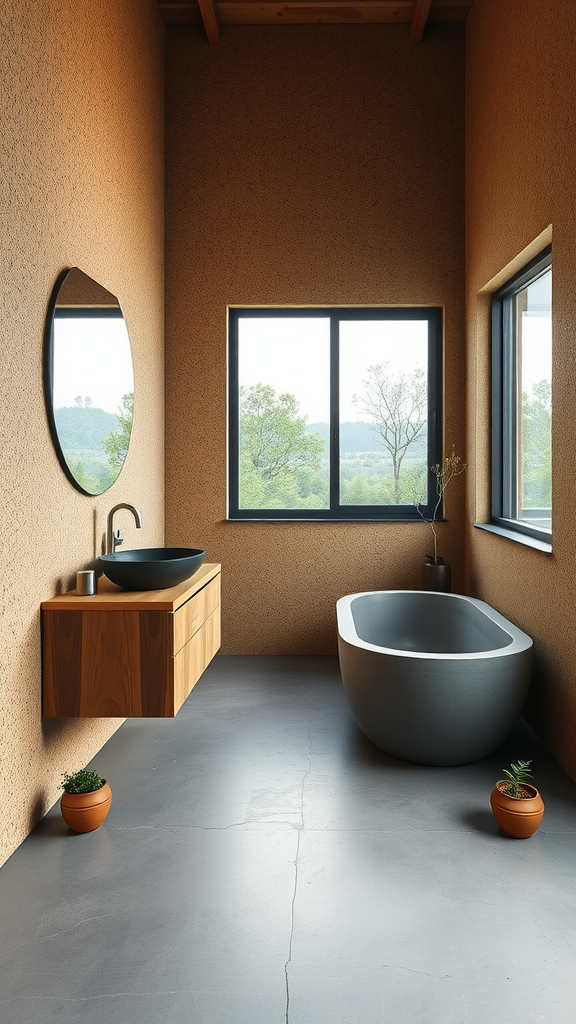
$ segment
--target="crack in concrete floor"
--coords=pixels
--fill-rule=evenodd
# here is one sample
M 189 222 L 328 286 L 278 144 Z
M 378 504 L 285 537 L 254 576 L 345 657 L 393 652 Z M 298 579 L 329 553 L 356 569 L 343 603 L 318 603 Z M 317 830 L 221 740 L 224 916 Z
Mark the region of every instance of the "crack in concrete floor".
M 309 701 L 307 710 L 308 718 L 308 749 L 306 753 L 306 758 L 308 762 L 308 767 L 302 778 L 301 789 L 300 822 L 298 829 L 298 835 L 294 866 L 294 885 L 291 909 L 291 925 L 288 949 L 288 957 L 284 965 L 286 992 L 286 1001 L 285 1024 L 289 1024 L 290 993 L 289 980 L 289 968 L 292 958 L 292 951 L 295 921 L 295 908 L 298 886 L 299 861 L 301 838 L 304 827 L 304 793 L 306 781 L 312 770 L 311 752 L 312 748 L 312 716 L 311 701 Z

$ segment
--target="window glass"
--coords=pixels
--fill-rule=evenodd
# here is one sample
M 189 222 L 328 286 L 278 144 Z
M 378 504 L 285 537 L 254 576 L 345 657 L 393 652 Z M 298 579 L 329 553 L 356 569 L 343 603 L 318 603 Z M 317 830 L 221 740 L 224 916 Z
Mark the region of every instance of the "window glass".
M 519 293 L 516 299 L 518 334 L 518 465 L 517 516 L 521 521 L 551 530 L 552 500 L 551 438 L 552 338 L 551 303 L 552 271 L 550 270 Z
M 426 321 L 396 320 L 351 320 L 342 323 L 340 329 L 340 500 L 343 505 L 408 505 L 417 493 L 426 504 L 428 479 L 427 462 L 428 406 L 427 379 L 428 349 L 428 325 Z
M 238 328 L 239 438 L 239 509 L 329 509 L 330 341 L 330 318 L 251 317 L 240 317 Z

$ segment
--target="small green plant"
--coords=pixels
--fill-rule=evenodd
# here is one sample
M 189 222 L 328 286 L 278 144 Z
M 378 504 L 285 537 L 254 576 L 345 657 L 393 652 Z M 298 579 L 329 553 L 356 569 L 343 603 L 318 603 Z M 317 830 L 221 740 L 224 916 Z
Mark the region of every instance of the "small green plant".
M 104 784 L 105 780 L 101 778 L 97 772 L 85 769 L 82 769 L 74 773 L 63 773 L 63 782 L 59 785 L 66 793 L 73 794 L 80 794 L 93 792 L 101 788 Z
M 532 762 L 531 760 L 525 761 L 519 760 L 517 764 L 511 764 L 509 769 L 502 769 L 507 780 L 505 785 L 501 791 L 508 796 L 516 799 L 524 797 L 521 791 L 522 787 L 529 785 L 532 774 L 528 767 Z

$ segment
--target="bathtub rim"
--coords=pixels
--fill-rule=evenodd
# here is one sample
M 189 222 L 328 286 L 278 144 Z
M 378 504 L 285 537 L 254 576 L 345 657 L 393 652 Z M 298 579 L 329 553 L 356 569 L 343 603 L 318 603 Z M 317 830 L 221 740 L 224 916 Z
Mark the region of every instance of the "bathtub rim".
M 336 601 L 338 635 L 345 643 L 360 650 L 399 658 L 434 661 L 473 661 L 513 656 L 533 648 L 533 641 L 529 636 L 484 601 L 464 595 L 420 590 L 399 589 L 393 590 L 367 591 L 346 595 Z M 444 653 L 416 651 L 407 651 L 375 645 L 361 639 L 357 634 L 352 614 L 351 605 L 355 599 L 369 596 L 374 594 L 414 594 L 423 595 L 428 594 L 440 599 L 464 601 L 475 606 L 509 636 L 512 642 L 506 646 L 490 650 L 462 653 Z

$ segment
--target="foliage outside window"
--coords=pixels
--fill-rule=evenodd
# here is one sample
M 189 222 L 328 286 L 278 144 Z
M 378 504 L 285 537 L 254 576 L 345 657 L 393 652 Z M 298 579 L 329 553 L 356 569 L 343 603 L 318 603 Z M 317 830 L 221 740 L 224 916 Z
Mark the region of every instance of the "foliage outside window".
M 424 515 L 430 514 L 435 492 L 430 467 L 441 460 L 441 361 L 442 313 L 437 307 L 315 308 L 258 308 L 232 308 L 229 313 L 229 519 L 420 519 L 416 507 L 419 502 Z
M 552 385 L 552 277 L 551 248 L 549 247 L 494 294 L 492 308 L 493 386 L 492 464 L 493 523 L 543 541 L 552 541 L 552 470 L 551 447 Z

